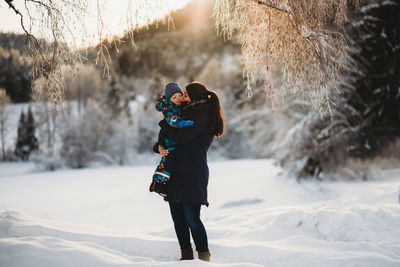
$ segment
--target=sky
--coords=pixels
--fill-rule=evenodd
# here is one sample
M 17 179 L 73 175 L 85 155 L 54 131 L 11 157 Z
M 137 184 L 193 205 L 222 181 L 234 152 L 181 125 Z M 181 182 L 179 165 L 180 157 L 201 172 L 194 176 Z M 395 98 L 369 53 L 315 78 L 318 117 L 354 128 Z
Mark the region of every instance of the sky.
M 96 43 L 98 38 L 97 13 L 97 3 L 100 3 L 100 12 L 103 22 L 106 27 L 103 32 L 103 36 L 121 35 L 129 28 L 128 23 L 129 18 L 132 17 L 132 21 L 142 25 L 148 20 L 153 20 L 159 17 L 163 17 L 170 11 L 184 7 L 190 0 L 100 0 L 87 0 L 88 4 L 88 11 L 82 18 L 81 23 L 77 24 L 76 30 L 73 30 L 74 36 L 67 36 L 68 41 L 77 46 L 83 46 Z M 19 17 L 10 9 L 4 1 L 0 1 L 0 32 L 10 32 L 23 33 L 20 23 Z M 24 13 L 23 0 L 14 0 L 13 2 L 20 11 Z M 33 28 L 34 35 L 43 35 L 43 30 Z M 80 25 L 84 25 L 87 33 L 86 36 Z M 45 37 L 50 31 L 45 31 L 45 36 L 40 37 Z M 68 13 L 62 13 L 68 16 Z

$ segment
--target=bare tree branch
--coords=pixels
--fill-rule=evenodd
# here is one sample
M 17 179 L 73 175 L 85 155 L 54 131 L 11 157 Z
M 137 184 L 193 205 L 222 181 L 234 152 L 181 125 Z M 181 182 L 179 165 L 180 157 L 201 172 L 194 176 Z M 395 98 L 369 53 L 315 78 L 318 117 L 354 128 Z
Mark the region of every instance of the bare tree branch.
M 4 0 L 8 5 L 10 9 L 12 9 L 19 17 L 20 15 L 20 23 L 23 30 L 26 33 L 27 37 L 26 42 L 27 42 L 29 37 L 33 38 L 36 42 L 38 42 L 37 41 L 36 37 L 29 33 L 26 29 L 24 25 L 23 16 L 21 12 L 17 9 L 16 8 L 12 2 L 14 1 L 12 0 Z

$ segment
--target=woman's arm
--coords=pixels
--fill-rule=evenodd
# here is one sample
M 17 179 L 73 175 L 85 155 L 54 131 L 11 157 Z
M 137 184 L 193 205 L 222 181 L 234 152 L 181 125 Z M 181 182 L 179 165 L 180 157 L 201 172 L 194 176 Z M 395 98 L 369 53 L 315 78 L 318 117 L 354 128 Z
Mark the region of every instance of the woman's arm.
M 156 153 L 161 154 L 162 158 L 163 157 L 167 156 L 169 152 L 168 149 L 167 149 L 162 146 L 158 144 L 160 143 L 155 143 L 155 145 L 153 147 L 153 151 Z
M 166 143 L 161 140 L 166 138 L 166 136 L 162 130 L 162 128 L 159 132 L 158 138 L 158 142 L 154 144 L 153 149 L 154 152 L 160 154 L 161 154 L 162 157 L 166 157 L 164 156 L 168 155 L 168 149 L 164 148 L 160 143 L 165 144 L 163 143 Z
M 208 113 L 198 113 L 191 119 L 194 121 L 194 125 L 191 127 L 180 129 L 181 130 L 169 126 L 165 120 L 160 121 L 159 125 L 162 129 L 168 138 L 175 142 L 177 144 L 182 144 L 186 143 L 190 141 L 203 132 L 209 130 L 208 119 Z

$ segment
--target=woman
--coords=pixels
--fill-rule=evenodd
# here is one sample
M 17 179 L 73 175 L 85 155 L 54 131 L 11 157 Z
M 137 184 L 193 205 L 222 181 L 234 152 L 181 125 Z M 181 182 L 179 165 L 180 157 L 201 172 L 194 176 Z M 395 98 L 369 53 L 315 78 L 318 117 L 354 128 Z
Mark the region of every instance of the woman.
M 219 99 L 216 93 L 208 90 L 204 85 L 198 82 L 194 82 L 187 85 L 181 101 L 187 103 L 183 110 L 183 115 L 186 120 L 193 120 L 195 125 L 181 130 L 170 127 L 164 120 L 159 123 L 166 136 L 176 143 L 175 160 L 172 173 L 172 178 L 168 184 L 167 191 L 168 191 L 166 199 L 169 203 L 171 214 L 182 255 L 181 260 L 189 260 L 194 259 L 193 252 L 190 241 L 190 232 L 194 241 L 198 255 L 200 260 L 210 261 L 210 255 L 206 231 L 200 217 L 201 204 L 208 206 L 207 193 L 207 189 L 209 174 L 207 163 L 207 151 L 212 142 L 214 137 L 219 137 L 223 134 L 224 128 L 223 114 L 220 105 Z M 156 149 L 164 158 L 169 151 L 158 145 Z

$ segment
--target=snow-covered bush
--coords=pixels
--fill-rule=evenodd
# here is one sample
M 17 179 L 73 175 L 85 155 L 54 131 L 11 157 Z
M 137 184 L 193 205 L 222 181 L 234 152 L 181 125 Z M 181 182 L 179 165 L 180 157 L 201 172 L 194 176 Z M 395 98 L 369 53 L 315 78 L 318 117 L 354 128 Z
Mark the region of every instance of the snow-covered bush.
M 63 160 L 58 156 L 60 155 L 55 155 L 51 157 L 47 155 L 40 153 L 36 152 L 31 155 L 30 159 L 36 166 L 39 170 L 53 171 L 59 169 L 63 167 Z
M 276 148 L 275 156 L 280 164 L 298 177 L 303 178 L 311 176 L 322 179 L 321 174 L 325 171 L 329 171 L 344 163 L 347 157 L 346 147 L 349 137 L 348 133 L 352 128 L 345 119 L 339 117 L 335 110 L 333 110 L 336 116 L 334 121 L 331 121 L 328 113 L 324 114 L 326 116 L 321 118 L 322 114 L 315 110 L 310 110 L 307 114 L 291 127 L 287 132 L 283 140 Z
M 114 164 L 123 163 L 126 153 L 129 148 L 126 123 L 124 119 L 110 119 L 110 113 L 105 111 L 96 101 L 89 100 L 82 116 L 77 116 L 73 114 L 68 114 L 68 117 L 62 128 L 61 135 L 62 142 L 61 155 L 67 165 L 74 168 L 81 168 L 97 162 L 108 164 Z

